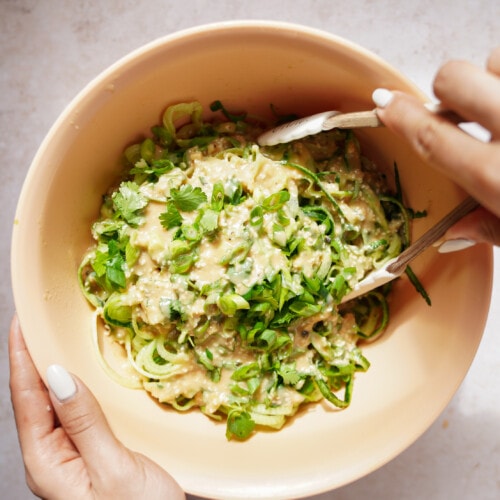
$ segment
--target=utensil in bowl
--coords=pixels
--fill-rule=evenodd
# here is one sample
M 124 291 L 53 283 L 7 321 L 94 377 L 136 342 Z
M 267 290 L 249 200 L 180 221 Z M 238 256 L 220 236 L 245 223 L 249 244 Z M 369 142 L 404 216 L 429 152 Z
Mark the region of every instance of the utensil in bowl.
M 346 302 L 387 283 L 400 276 L 405 270 L 408 264 L 432 244 L 442 237 L 449 228 L 463 217 L 479 206 L 478 202 L 469 196 L 420 237 L 416 242 L 411 245 L 398 256 L 388 261 L 380 268 L 372 272 L 356 285 L 341 301 Z
M 296 140 L 325 131 L 336 128 L 341 129 L 346 129 L 384 126 L 374 110 L 345 113 L 336 110 L 319 113 L 282 124 L 267 131 L 260 135 L 257 142 L 262 146 L 272 146 L 277 144 L 290 142 Z M 463 120 L 458 115 L 451 111 L 445 109 L 438 103 L 426 103 L 424 105 L 428 110 L 445 118 L 455 123 L 459 123 Z

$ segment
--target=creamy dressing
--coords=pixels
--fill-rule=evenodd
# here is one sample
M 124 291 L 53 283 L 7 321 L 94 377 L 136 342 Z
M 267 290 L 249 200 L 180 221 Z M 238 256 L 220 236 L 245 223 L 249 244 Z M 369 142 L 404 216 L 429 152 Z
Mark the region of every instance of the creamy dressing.
M 307 394 L 300 392 L 307 381 L 327 379 L 319 365 L 343 367 L 360 358 L 355 314 L 340 314 L 331 295 L 311 295 L 318 278 L 326 291 L 341 273 L 348 286 L 356 283 L 377 265 L 378 254 L 371 255 L 367 248 L 371 241 L 394 237 L 399 227 L 396 222 L 378 224 L 379 205 L 374 208 L 362 190 L 354 195 L 346 195 L 333 175 L 321 179 L 321 190 L 300 170 L 263 154 L 255 144 L 240 155 L 221 149 L 224 141 L 216 141 L 207 147 L 209 155 L 196 148 L 185 152 L 182 167 L 176 167 L 139 186 L 139 195 L 147 199 L 147 206 L 141 211 L 139 224 L 124 225 L 128 243 L 138 254 L 125 263 L 127 286 L 111 295 L 119 298 L 119 310 L 106 312 L 110 321 L 110 338 L 127 347 L 131 365 L 136 366 L 144 387 L 156 400 L 179 408 L 197 406 L 210 415 L 247 407 L 257 423 L 277 428 L 305 401 L 315 401 L 322 397 L 317 387 Z M 302 143 L 296 143 L 290 151 L 294 161 L 308 166 L 312 160 L 311 154 Z M 343 171 L 344 181 L 362 182 L 361 171 Z M 165 222 L 164 218 L 173 201 L 178 218 L 173 223 Z M 216 204 L 213 197 L 215 185 L 223 188 L 223 203 Z M 174 201 L 185 187 L 189 204 Z M 335 205 L 324 193 L 337 198 L 342 217 L 335 213 Z M 270 321 L 283 313 L 285 319 L 273 326 Z M 270 323 L 258 328 L 267 313 Z M 94 238 L 99 239 L 100 226 L 95 225 Z M 352 242 L 344 234 L 347 226 L 352 234 Z M 135 165 L 149 166 L 144 159 Z M 279 342 L 281 347 L 275 348 L 273 342 Z
M 190 177 L 190 183 L 194 186 L 199 186 L 206 192 L 211 194 L 211 189 L 214 184 L 223 180 L 234 179 L 242 184 L 244 188 L 252 194 L 257 193 L 264 198 L 286 187 L 289 180 L 302 178 L 300 173 L 266 157 L 259 152 L 258 147 L 254 146 L 252 151 L 255 156 L 255 160 L 242 158 L 230 153 L 222 158 L 211 157 L 195 160 L 193 170 Z
M 139 277 L 136 283 L 128 289 L 126 304 L 137 303 L 141 305 L 140 317 L 150 325 L 160 324 L 166 320 L 160 306 L 162 299 L 180 300 L 184 306 L 189 306 L 190 323 L 194 325 L 195 319 L 203 315 L 205 301 L 186 290 L 183 282 L 173 282 L 165 271 L 158 271 L 154 265 L 165 255 L 157 241 L 169 242 L 169 236 L 165 231 L 153 218 L 160 213 L 155 203 L 147 213 L 146 220 L 139 233 L 145 230 L 153 237 L 150 241 L 144 236 L 137 236 L 137 244 L 144 244 L 148 252 L 139 259 L 136 270 Z M 214 383 L 207 375 L 206 371 L 196 360 L 194 356 L 190 356 L 184 368 L 183 373 L 174 375 L 164 380 L 144 383 L 145 389 L 161 402 L 174 402 L 181 398 L 195 398 L 206 413 L 214 414 L 221 405 L 227 404 L 231 389 L 235 382 L 230 379 L 231 370 L 222 370 L 220 380 Z M 220 263 L 224 256 L 236 246 L 235 239 L 237 226 L 228 217 L 229 239 L 220 238 L 213 242 L 206 241 L 201 244 L 199 250 L 199 258 L 190 273 L 190 279 L 201 286 L 225 279 L 228 268 Z M 268 238 L 262 238 L 255 240 L 247 256 L 253 262 L 252 269 L 248 276 L 235 286 L 236 293 L 244 293 L 256 283 L 262 282 L 266 276 L 275 274 L 278 270 L 287 268 L 287 262 L 281 251 Z M 312 250 L 307 248 L 292 261 L 292 270 L 300 270 L 307 276 L 313 276 L 314 272 L 329 255 L 325 250 Z M 217 348 L 217 343 L 211 342 L 210 348 L 214 355 L 214 361 L 237 366 L 254 361 L 252 352 L 239 348 L 232 352 L 223 349 L 223 356 Z M 317 375 L 317 370 L 313 360 L 315 351 L 308 350 L 295 358 L 295 368 L 300 374 Z M 273 403 L 294 407 L 300 404 L 305 398 L 294 389 L 281 388 L 278 394 L 274 395 Z M 343 328 L 342 337 L 348 340 L 349 344 L 344 340 L 345 351 L 355 347 L 357 340 L 354 335 L 347 336 L 345 331 L 351 328 L 350 324 Z M 249 212 L 248 206 L 233 211 L 235 221 L 242 223 Z M 320 350 L 325 349 L 328 342 L 324 337 L 316 336 L 316 345 L 321 344 Z M 304 349 L 309 344 L 308 340 L 302 343 Z M 316 316 L 311 322 L 322 319 Z
M 134 233 L 133 243 L 144 250 L 133 271 L 139 277 L 126 293 L 125 304 L 141 304 L 138 313 L 141 320 L 151 325 L 161 325 L 166 319 L 161 305 L 165 300 L 180 301 L 188 317 L 187 322 L 193 329 L 205 312 L 205 301 L 186 289 L 186 281 L 174 280 L 165 265 L 169 258 L 169 249 L 176 231 L 163 228 L 159 217 L 165 210 L 164 204 L 155 201 L 162 195 L 168 196 L 171 187 L 180 188 L 184 181 L 202 189 L 208 200 L 212 195 L 213 185 L 218 182 L 223 184 L 240 182 L 248 194 L 248 198 L 238 205 L 229 205 L 218 217 L 219 230 L 216 237 L 203 239 L 196 248 L 196 260 L 189 272 L 189 280 L 198 289 L 218 282 L 227 284 L 231 282 L 236 293 L 244 294 L 256 284 L 273 277 L 282 270 L 290 269 L 289 262 L 280 245 L 276 243 L 273 228 L 277 221 L 274 211 L 264 214 L 261 234 L 250 225 L 251 211 L 267 197 L 286 188 L 290 192 L 292 200 L 283 212 L 290 220 L 284 232 L 286 237 L 294 234 L 305 239 L 305 249 L 291 260 L 291 270 L 311 277 L 331 256 L 326 244 L 313 248 L 324 236 L 324 228 L 307 219 L 298 208 L 298 188 L 296 182 L 303 178 L 300 173 L 267 158 L 254 149 L 255 162 L 230 154 L 220 158 L 195 159 L 187 177 L 170 173 L 165 180 L 162 176 L 156 185 L 145 188 L 143 192 L 152 199 L 144 213 L 144 221 Z M 193 354 L 185 373 L 174 375 L 165 380 L 145 383 L 145 388 L 161 402 L 171 402 L 181 398 L 201 397 L 205 412 L 215 413 L 221 404 L 226 404 L 234 381 L 230 379 L 231 370 L 222 369 L 219 381 L 213 382 Z M 226 348 L 219 349 L 215 339 L 204 346 L 211 351 L 214 364 L 236 366 L 252 362 L 255 358 L 252 352 L 237 346 L 233 351 Z M 316 373 L 311 350 L 297 357 L 297 370 L 304 375 Z M 286 404 L 297 405 L 304 399 L 297 391 L 283 389 L 275 397 L 286 400 Z M 228 264 L 230 257 L 243 248 L 239 264 L 242 270 L 228 278 Z M 184 220 L 192 224 L 196 218 L 196 212 L 182 213 Z M 301 288 L 295 277 L 289 285 L 298 293 Z M 211 325 L 207 331 L 213 333 L 217 330 Z

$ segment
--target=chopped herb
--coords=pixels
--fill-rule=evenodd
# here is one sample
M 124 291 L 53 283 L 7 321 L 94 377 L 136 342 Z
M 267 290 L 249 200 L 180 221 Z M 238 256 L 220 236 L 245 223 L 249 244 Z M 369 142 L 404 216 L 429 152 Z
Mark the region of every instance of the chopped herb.
M 232 122 L 237 122 L 245 120 L 247 113 L 235 114 L 228 112 L 227 110 L 221 102 L 220 100 L 217 100 L 211 103 L 210 107 L 211 111 L 215 112 L 221 110 L 225 117 Z
M 162 226 L 166 228 L 166 229 L 170 229 L 174 227 L 180 226 L 182 222 L 182 217 L 179 212 L 177 208 L 173 202 L 169 200 L 166 205 L 166 211 L 159 215 Z
M 179 189 L 173 188 L 170 193 L 171 199 L 177 209 L 181 211 L 190 212 L 198 208 L 203 203 L 207 201 L 206 194 L 198 187 L 194 188 L 188 184 L 183 186 Z
M 112 195 L 113 204 L 117 215 L 133 226 L 138 225 L 142 219 L 141 212 L 148 204 L 148 200 L 139 191 L 139 186 L 133 182 L 126 182 L 121 184 L 117 192 Z
M 244 411 L 233 410 L 228 414 L 227 421 L 227 427 L 226 436 L 229 441 L 233 437 L 240 440 L 244 440 L 248 438 L 254 430 L 255 426 L 255 423 L 248 412 Z

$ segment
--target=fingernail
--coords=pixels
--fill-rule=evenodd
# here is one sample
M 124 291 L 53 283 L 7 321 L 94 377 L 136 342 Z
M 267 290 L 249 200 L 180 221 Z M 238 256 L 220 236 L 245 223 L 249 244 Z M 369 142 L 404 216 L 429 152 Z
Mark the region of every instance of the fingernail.
M 473 246 L 477 243 L 475 241 L 467 239 L 454 239 L 452 240 L 448 240 L 441 244 L 438 250 L 439 253 L 449 253 L 463 250 Z
M 392 100 L 394 98 L 394 94 L 390 90 L 383 88 L 377 88 L 372 94 L 372 99 L 376 106 L 381 108 L 385 108 Z
M 76 385 L 72 377 L 65 368 L 60 365 L 50 365 L 47 369 L 46 376 L 49 387 L 59 401 L 63 402 L 73 397 L 76 392 Z

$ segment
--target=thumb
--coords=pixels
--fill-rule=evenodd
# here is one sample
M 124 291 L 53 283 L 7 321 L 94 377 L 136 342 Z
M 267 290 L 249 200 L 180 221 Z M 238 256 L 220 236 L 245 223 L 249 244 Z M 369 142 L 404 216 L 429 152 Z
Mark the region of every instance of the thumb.
M 487 243 L 500 246 L 500 218 L 487 210 L 481 207 L 464 217 L 446 232 L 443 239 L 445 240 L 439 248 L 440 253 L 445 253 L 469 247 L 476 243 Z
M 108 468 L 109 463 L 115 463 L 123 453 L 124 447 L 115 437 L 106 419 L 98 402 L 83 382 L 69 373 L 61 365 L 50 365 L 47 370 L 47 381 L 54 410 L 62 427 L 75 446 L 86 466 L 93 483 L 99 481 L 102 471 Z

